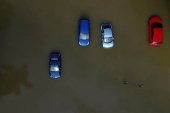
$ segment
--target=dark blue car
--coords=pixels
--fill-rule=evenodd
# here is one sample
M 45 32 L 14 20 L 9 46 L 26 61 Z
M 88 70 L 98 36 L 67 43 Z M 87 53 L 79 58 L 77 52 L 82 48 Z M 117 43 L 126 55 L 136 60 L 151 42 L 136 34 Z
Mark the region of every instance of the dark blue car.
M 79 45 L 84 46 L 85 46 L 89 45 L 90 39 L 90 24 L 89 20 L 85 19 L 79 21 L 78 30 L 79 28 L 78 33 L 78 37 Z
M 50 54 L 50 77 L 53 78 L 59 78 L 61 75 L 61 59 L 60 54 L 52 53 L 54 54 Z

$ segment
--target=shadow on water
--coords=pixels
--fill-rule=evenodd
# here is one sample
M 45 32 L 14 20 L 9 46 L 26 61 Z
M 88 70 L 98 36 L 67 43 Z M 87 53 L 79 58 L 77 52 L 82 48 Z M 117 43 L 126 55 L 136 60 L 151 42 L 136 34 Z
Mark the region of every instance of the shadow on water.
M 17 69 L 10 65 L 0 65 L 0 100 L 2 97 L 3 96 L 13 93 L 16 95 L 20 94 L 21 93 L 20 88 L 20 86 L 24 86 L 28 89 L 32 88 L 32 84 L 29 80 L 28 82 L 28 65 L 25 64 L 23 65 L 19 68 Z
M 83 13 L 82 13 L 79 18 L 79 20 L 84 19 L 88 19 L 89 20 L 90 19 L 88 15 L 89 14 Z

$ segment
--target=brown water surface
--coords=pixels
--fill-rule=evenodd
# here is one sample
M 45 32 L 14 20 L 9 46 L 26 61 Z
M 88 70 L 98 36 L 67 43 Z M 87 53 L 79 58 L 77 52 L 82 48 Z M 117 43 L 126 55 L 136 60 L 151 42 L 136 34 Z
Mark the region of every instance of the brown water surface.
M 170 99 L 170 54 L 169 50 L 170 46 L 170 2 L 167 0 L 80 0 L 0 0 L 0 64 L 0 113 L 170 113 L 169 105 Z M 157 15 L 161 17 L 163 24 L 163 44 L 158 47 L 149 46 L 148 41 L 148 18 L 153 15 Z M 80 18 L 88 18 L 90 21 L 91 40 L 90 45 L 86 47 L 82 47 L 78 45 L 77 31 L 78 27 L 78 22 Z M 102 49 L 101 40 L 100 24 L 106 21 L 112 22 L 113 28 L 113 33 L 115 40 L 115 46 L 110 49 Z M 60 51 L 62 58 L 62 75 L 60 79 L 51 79 L 49 76 L 49 54 L 53 51 Z M 131 82 L 140 84 L 144 83 L 146 85 L 142 88 L 134 85 L 123 85 L 124 80 Z

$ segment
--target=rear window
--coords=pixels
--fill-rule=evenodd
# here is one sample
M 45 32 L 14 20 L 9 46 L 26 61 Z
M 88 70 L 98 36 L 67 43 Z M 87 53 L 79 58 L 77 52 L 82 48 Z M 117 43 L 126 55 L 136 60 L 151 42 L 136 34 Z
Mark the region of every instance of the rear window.
M 52 58 L 50 59 L 52 60 L 58 60 L 58 58 L 54 57 Z
M 113 41 L 113 38 L 111 37 L 105 37 L 104 40 L 105 43 L 109 43 Z
M 154 23 L 151 25 L 155 28 L 162 28 L 162 24 L 160 23 Z
M 153 44 L 161 44 L 161 42 L 153 42 Z

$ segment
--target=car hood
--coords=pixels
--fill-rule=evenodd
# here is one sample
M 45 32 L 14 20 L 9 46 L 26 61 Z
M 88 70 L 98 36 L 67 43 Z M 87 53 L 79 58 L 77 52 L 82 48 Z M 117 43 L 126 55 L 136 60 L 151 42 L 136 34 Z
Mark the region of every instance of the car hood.
M 89 40 L 83 40 L 79 39 L 79 45 L 84 46 L 85 46 L 89 45 L 89 41 L 91 40 L 87 39 Z
M 162 32 L 162 28 L 154 28 L 154 36 L 153 34 L 154 38 L 153 41 L 156 42 L 162 42 L 162 37 L 163 33 Z
M 57 72 L 50 72 L 50 77 L 53 78 L 59 78 L 60 76 L 60 72 L 59 71 Z
M 111 41 L 113 42 L 107 43 L 102 42 L 104 48 L 110 48 L 114 46 L 114 41 Z

